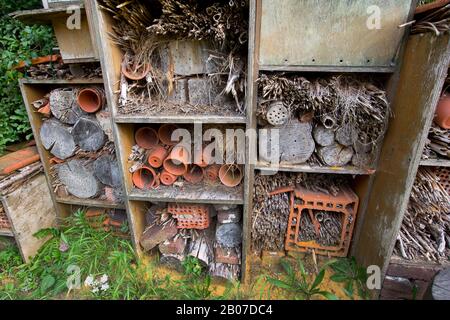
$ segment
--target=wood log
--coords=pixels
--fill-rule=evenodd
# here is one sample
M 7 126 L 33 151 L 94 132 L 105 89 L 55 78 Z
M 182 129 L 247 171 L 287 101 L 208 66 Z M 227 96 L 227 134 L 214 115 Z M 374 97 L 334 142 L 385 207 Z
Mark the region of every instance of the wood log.
M 312 127 L 311 123 L 302 123 L 297 120 L 280 129 L 280 160 L 283 162 L 296 164 L 297 163 L 303 163 L 310 158 L 314 151 L 315 145 L 312 133 Z
M 73 159 L 65 163 L 63 163 L 57 166 L 57 171 L 59 180 L 67 187 L 67 191 L 71 194 L 79 198 L 89 198 L 94 197 L 98 195 L 100 191 L 100 185 L 99 181 L 95 178 L 92 164 L 84 160 Z
M 450 300 L 450 269 L 448 266 L 448 268 L 441 270 L 436 276 L 433 281 L 432 288 L 432 296 L 434 300 Z
M 107 185 L 113 187 L 117 187 L 121 185 L 121 177 L 117 161 L 112 155 L 103 155 L 97 159 L 94 163 L 94 173 L 97 178 L 102 184 Z
M 73 138 L 75 142 L 82 150 L 89 151 L 96 151 L 100 149 L 105 144 L 106 140 L 106 136 L 102 128 L 97 120 L 90 118 L 86 117 L 82 117 L 77 121 L 72 130 Z
M 5 190 L 14 184 L 14 183 L 27 179 L 35 174 L 43 170 L 43 167 L 41 162 L 37 162 L 37 163 L 32 164 L 22 169 L 19 173 L 11 175 L 0 181 L 0 194 L 3 194 L 4 189 Z
M 352 146 L 354 141 L 353 140 L 353 128 L 348 125 L 344 125 L 337 129 L 335 134 L 336 140 L 338 143 L 344 146 Z
M 185 256 L 186 255 L 161 254 L 160 259 L 160 264 L 165 266 L 170 269 L 180 272 L 180 273 L 183 272 L 184 267 L 183 269 L 182 261 L 184 260 Z
M 50 108 L 53 115 L 62 122 L 68 124 L 72 125 L 76 123 L 80 116 L 87 114 L 82 111 L 77 102 L 77 90 L 70 88 L 64 88 L 62 89 L 56 89 L 51 91 L 49 101 L 50 99 Z
M 235 265 L 219 263 L 214 263 L 210 265 L 209 271 L 210 275 L 215 276 L 213 277 L 218 277 L 227 279 L 231 281 L 235 281 L 239 279 L 240 269 L 241 271 L 241 266 L 239 265 Z
M 319 148 L 318 153 L 322 160 L 329 166 L 334 166 L 339 167 L 344 166 L 350 162 L 352 158 L 354 153 L 352 147 L 346 147 L 336 143 L 330 146 L 324 147 Z
M 55 119 L 51 119 L 44 121 L 40 130 L 40 137 L 43 145 L 45 149 L 49 150 L 53 155 L 61 159 L 66 159 L 70 157 L 74 154 L 76 147 L 74 139 L 70 131 L 70 127 L 66 125 Z
M 316 143 L 321 146 L 326 147 L 324 146 L 329 146 L 335 143 L 335 134 L 333 130 L 325 128 L 323 125 L 319 125 L 314 128 L 313 132 L 313 136 Z

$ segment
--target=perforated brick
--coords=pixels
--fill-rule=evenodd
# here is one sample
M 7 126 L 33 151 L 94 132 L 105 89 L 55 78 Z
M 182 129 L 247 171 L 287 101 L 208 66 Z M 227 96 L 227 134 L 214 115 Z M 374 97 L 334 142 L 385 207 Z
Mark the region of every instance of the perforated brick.
M 168 206 L 168 212 L 173 215 L 174 218 L 177 219 L 177 229 L 207 229 L 210 223 L 209 211 L 209 207 L 205 205 L 188 204 L 170 203 Z
M 356 218 L 359 201 L 358 197 L 351 189 L 341 190 L 337 196 L 330 195 L 325 193 L 310 191 L 304 188 L 298 188 L 291 192 L 291 207 L 285 243 L 286 250 L 302 252 L 310 252 L 314 250 L 316 254 L 330 256 L 343 257 L 347 256 L 348 251 Z M 311 215 L 313 211 L 322 213 L 326 219 L 328 214 L 342 214 L 339 242 L 334 245 L 324 245 L 319 243 L 315 240 L 307 239 L 302 239 L 300 236 L 302 220 Z M 313 220 L 315 231 L 320 231 L 320 226 L 314 218 Z

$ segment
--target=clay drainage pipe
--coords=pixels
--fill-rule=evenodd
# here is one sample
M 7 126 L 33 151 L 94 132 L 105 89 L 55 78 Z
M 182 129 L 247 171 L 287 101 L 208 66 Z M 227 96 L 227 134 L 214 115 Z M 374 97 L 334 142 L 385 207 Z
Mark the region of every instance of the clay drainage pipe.
M 164 146 L 158 145 L 152 149 L 151 150 L 148 157 L 148 163 L 154 168 L 159 168 L 162 166 L 163 162 L 168 155 L 169 152 L 163 147 Z
M 77 102 L 82 110 L 88 113 L 93 113 L 97 111 L 102 108 L 104 100 L 104 95 L 101 89 L 94 87 L 89 88 L 85 88 L 79 91 L 77 98 Z
M 199 166 L 194 164 L 190 164 L 192 165 L 189 165 L 187 171 L 183 176 L 185 180 L 193 184 L 195 184 L 200 183 L 203 179 L 204 172 L 202 168 Z
M 205 178 L 209 181 L 213 182 L 217 181 L 219 173 L 220 167 L 219 165 L 210 165 L 212 166 L 208 166 L 205 170 Z
M 176 181 L 178 177 L 168 172 L 164 169 L 161 171 L 160 178 L 161 183 L 167 186 L 171 185 Z
M 222 165 L 219 171 L 219 178 L 220 180 L 225 186 L 230 187 L 235 187 L 240 184 L 241 181 L 243 176 L 242 171 L 240 167 L 236 165 L 224 164 L 226 165 Z
M 168 172 L 176 176 L 180 176 L 186 173 L 188 167 L 189 159 L 189 152 L 185 148 L 180 146 L 175 146 L 177 147 L 173 148 L 168 157 L 164 160 L 163 165 L 164 169 Z
M 171 137 L 172 137 L 173 132 L 178 128 L 176 125 L 172 124 L 164 124 L 162 125 L 161 125 L 158 131 L 158 135 L 160 139 L 163 144 L 171 146 L 176 144 L 178 142 L 176 141 L 172 141 Z
M 132 178 L 133 183 L 137 188 L 142 189 L 149 189 L 154 187 L 157 182 L 157 177 L 155 172 L 152 168 L 144 166 L 137 170 L 133 173 Z
M 145 149 L 151 149 L 157 146 L 159 141 L 159 138 L 157 132 L 153 128 L 149 127 L 142 127 L 135 132 L 135 142 L 141 147 Z

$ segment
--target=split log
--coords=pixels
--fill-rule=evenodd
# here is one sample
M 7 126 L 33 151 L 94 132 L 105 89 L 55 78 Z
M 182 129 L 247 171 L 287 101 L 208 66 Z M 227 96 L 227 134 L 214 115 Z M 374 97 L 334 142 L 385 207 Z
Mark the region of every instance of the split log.
M 92 164 L 82 160 L 75 159 L 61 164 L 57 166 L 57 171 L 59 180 L 67 187 L 67 191 L 71 194 L 79 198 L 89 198 L 97 196 L 100 191 L 100 185 L 99 181 L 95 178 Z
M 121 177 L 117 161 L 112 155 L 103 155 L 97 159 L 94 163 L 94 174 L 102 184 L 107 185 L 112 187 L 116 187 L 121 185 Z
M 302 123 L 298 121 L 293 121 L 293 122 L 280 130 L 280 159 L 282 162 L 293 163 L 303 163 L 310 158 L 314 151 L 315 145 L 312 133 L 312 127 L 311 123 Z
M 224 278 L 229 280 L 231 281 L 235 281 L 239 279 L 239 276 L 241 268 L 240 265 L 235 265 L 219 263 L 214 263 L 210 265 L 209 272 L 211 276 Z
M 182 263 L 185 257 L 184 255 L 172 255 L 162 254 L 159 261 L 161 265 L 163 265 L 170 269 L 177 271 L 181 273 L 184 269 Z
M 353 165 L 360 168 L 366 168 L 371 166 L 373 162 L 373 155 L 368 153 L 361 153 L 363 154 L 358 153 L 354 153 L 353 157 L 352 158 L 352 165 Z
M 201 261 L 204 267 L 209 266 L 213 262 L 214 256 L 213 248 L 214 238 L 214 232 L 213 232 L 215 225 L 211 223 L 208 228 L 199 232 L 199 235 L 192 239 L 189 246 L 188 251 L 188 255 L 195 257 L 200 261 Z
M 77 121 L 84 113 L 79 106 L 77 100 L 77 90 L 70 88 L 66 88 L 62 89 L 56 89 L 50 92 L 50 108 L 53 115 L 62 122 L 68 124 L 74 125 Z
M 49 150 L 53 155 L 61 159 L 66 159 L 70 157 L 74 154 L 76 146 L 74 139 L 70 131 L 70 127 L 67 126 L 55 119 L 49 119 L 44 122 L 40 130 L 40 137 L 43 145 L 45 149 Z
M 4 190 L 5 190 L 13 185 L 14 183 L 19 182 L 33 176 L 37 173 L 43 170 L 43 167 L 41 162 L 37 162 L 30 165 L 21 169 L 19 173 L 11 175 L 0 181 L 0 194 L 2 194 Z
M 352 159 L 354 153 L 352 147 L 345 147 L 337 143 L 330 146 L 324 147 L 319 148 L 318 153 L 321 158 L 326 165 L 331 166 L 335 166 L 337 167 L 344 166 L 349 163 Z
M 86 117 L 82 117 L 77 121 L 72 130 L 72 134 L 75 142 L 82 150 L 89 151 L 96 151 L 100 149 L 104 145 L 106 141 L 106 137 L 104 132 L 98 121 Z
M 144 251 L 149 251 L 154 248 L 161 243 L 173 237 L 177 234 L 178 230 L 175 223 L 164 224 L 160 225 L 156 224 L 149 226 L 151 227 L 146 228 L 141 237 L 140 243 Z
M 323 125 L 319 125 L 314 128 L 313 135 L 315 142 L 319 145 L 325 147 L 325 146 L 329 146 L 335 143 L 335 134 L 333 130 L 325 128 Z

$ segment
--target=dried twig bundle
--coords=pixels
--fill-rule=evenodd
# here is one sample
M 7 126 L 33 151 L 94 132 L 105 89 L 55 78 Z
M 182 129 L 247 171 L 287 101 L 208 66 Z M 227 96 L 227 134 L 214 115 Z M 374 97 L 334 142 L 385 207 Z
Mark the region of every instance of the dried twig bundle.
M 276 195 L 269 197 L 268 193 L 282 187 L 290 186 L 294 187 L 301 186 L 313 191 L 323 192 L 336 195 L 343 186 L 348 186 L 348 179 L 343 176 L 341 177 L 318 174 L 294 173 L 287 173 L 281 172 L 275 175 L 265 175 L 257 174 L 255 177 L 253 203 L 252 226 L 252 250 L 259 253 L 262 250 L 277 251 L 284 250 L 284 245 L 289 215 L 289 197 L 288 193 Z M 326 237 L 331 243 L 334 236 Z M 334 226 L 329 231 L 334 232 Z
M 155 1 L 131 0 L 101 0 L 100 2 L 102 8 L 113 14 L 113 18 L 119 21 L 125 21 L 135 29 L 138 30 L 143 30 L 152 23 L 154 18 L 149 9 L 150 6 L 154 7 L 158 3 Z
M 420 18 L 416 21 L 412 27 L 411 32 L 412 34 L 416 34 L 430 32 L 434 32 L 438 36 L 441 34 L 450 30 L 450 3 L 448 5 L 433 11 Z
M 309 80 L 300 76 L 280 74 L 263 74 L 258 80 L 261 99 L 258 106 L 257 115 L 264 119 L 269 103 L 275 100 L 281 100 L 288 109 L 292 115 L 300 116 L 314 111 L 314 118 L 319 119 L 329 116 L 338 121 L 337 127 L 351 127 L 353 139 L 363 145 L 376 146 L 385 133 L 389 116 L 389 106 L 385 91 L 379 88 L 367 79 L 344 75 L 334 76 Z
M 441 158 L 450 159 L 450 130 L 440 128 L 439 126 L 433 123 L 432 127 L 430 129 L 426 146 L 424 150 L 423 159 L 436 159 Z
M 397 241 L 395 249 L 395 253 L 406 259 L 425 259 L 429 261 L 436 261 L 447 260 L 450 247 L 450 197 L 440 183 L 438 178 L 432 169 L 428 168 L 420 168 L 417 174 L 416 180 L 413 187 L 409 203 Z

